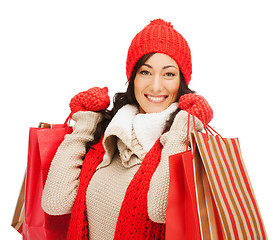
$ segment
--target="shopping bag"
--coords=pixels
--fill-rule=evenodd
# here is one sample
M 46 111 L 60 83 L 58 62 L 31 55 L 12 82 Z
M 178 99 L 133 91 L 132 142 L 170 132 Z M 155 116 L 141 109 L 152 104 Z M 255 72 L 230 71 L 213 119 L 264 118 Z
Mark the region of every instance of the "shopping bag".
M 24 177 L 21 187 L 17 202 L 13 217 L 12 221 L 11 226 L 20 233 L 22 233 L 22 228 L 24 216 L 25 206 L 24 208 L 25 190 L 26 174 L 25 172 Z
M 240 144 L 237 138 L 223 138 L 219 135 L 215 136 L 204 133 L 197 132 L 193 132 L 192 137 L 196 143 L 196 150 L 199 154 L 194 155 L 198 162 L 202 163 L 202 171 L 206 174 L 211 192 L 215 205 L 215 207 L 219 215 L 220 222 L 223 233 L 224 239 L 267 239 L 267 236 L 262 218 L 250 180 L 241 154 Z M 200 224 L 203 228 L 206 224 L 199 216 Z
M 191 239 L 196 240 L 200 240 L 200 228 L 198 222 L 198 215 L 196 198 L 195 187 L 194 189 L 195 183 L 193 167 L 193 156 L 192 151 L 186 151 L 186 152 L 173 155 L 169 157 L 169 171 L 170 177 L 168 199 L 166 214 L 166 240 L 186 240 Z M 187 161 L 182 161 L 184 157 Z
M 22 235 L 24 240 L 32 240 L 36 239 L 43 240 L 66 239 L 66 237 L 70 216 L 71 215 L 52 216 L 45 213 L 41 206 L 42 191 L 45 183 L 50 165 L 59 145 L 63 141 L 65 134 L 70 134 L 73 129 L 66 124 L 58 124 L 54 125 L 51 125 L 51 128 L 30 128 L 29 135 L 28 158 L 27 165 L 25 199 L 25 208 Z
M 193 151 L 189 150 L 189 136 L 190 114 L 188 116 L 187 132 L 186 151 L 175 155 L 169 156 L 169 173 L 170 177 L 166 217 L 166 240 L 187 240 L 194 239 L 192 240 L 209 239 L 223 239 L 218 215 L 213 206 L 212 196 L 208 187 L 207 180 L 201 167 L 201 158 L 195 158 L 195 154 L 199 153 L 194 146 Z M 200 224 L 199 217 L 207 224 L 203 228 Z M 194 130 L 195 128 L 195 119 L 193 116 Z M 195 141 L 193 140 L 193 144 L 195 145 Z
M 166 218 L 166 240 L 211 239 L 267 239 L 265 229 L 257 203 L 241 154 L 240 147 L 237 139 L 229 139 L 198 132 L 193 132 L 191 135 L 192 149 L 169 157 L 169 162 L 170 180 Z

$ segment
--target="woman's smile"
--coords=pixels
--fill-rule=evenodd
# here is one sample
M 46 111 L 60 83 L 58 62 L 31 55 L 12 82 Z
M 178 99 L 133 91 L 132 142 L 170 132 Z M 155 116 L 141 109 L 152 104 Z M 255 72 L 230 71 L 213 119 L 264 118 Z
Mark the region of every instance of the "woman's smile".
M 162 95 L 156 96 L 148 94 L 145 94 L 145 96 L 150 102 L 155 103 L 161 103 L 165 101 L 168 96 L 166 95 Z

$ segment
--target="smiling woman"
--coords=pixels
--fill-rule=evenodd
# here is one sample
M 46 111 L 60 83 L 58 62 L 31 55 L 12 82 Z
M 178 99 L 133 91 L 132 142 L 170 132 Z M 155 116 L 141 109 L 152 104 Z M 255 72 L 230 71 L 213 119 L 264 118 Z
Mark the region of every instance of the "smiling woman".
M 167 204 L 169 181 L 169 170 L 168 159 L 170 155 L 185 151 L 186 145 L 188 112 L 194 112 L 197 117 L 195 121 L 195 126 L 198 131 L 202 130 L 201 115 L 208 116 L 208 122 L 212 117 L 212 109 L 206 101 L 201 101 L 204 105 L 202 115 L 194 111 L 199 106 L 195 99 L 204 99 L 200 96 L 195 96 L 188 86 L 191 79 L 192 67 L 189 47 L 183 36 L 178 33 L 170 23 L 157 19 L 149 24 L 134 37 L 128 51 L 126 69 L 128 84 L 126 92 L 116 94 L 114 98 L 114 107 L 110 110 L 106 109 L 109 102 L 107 88 L 102 89 L 94 87 L 73 97 L 70 103 L 72 118 L 76 122 L 73 133 L 67 136 L 59 148 L 55 157 L 52 162 L 43 193 L 42 206 L 47 213 L 57 215 L 71 213 L 71 220 L 67 239 L 142 239 L 165 239 L 166 208 Z M 190 109 L 179 108 L 178 100 L 185 94 L 189 94 L 194 101 L 187 107 Z
M 134 80 L 134 90 L 135 96 L 139 105 L 139 109 L 140 113 L 149 113 L 160 112 L 166 109 L 176 100 L 180 83 L 180 77 L 179 68 L 176 62 L 172 58 L 167 55 L 159 53 L 157 53 L 152 56 L 142 65 L 138 71 Z

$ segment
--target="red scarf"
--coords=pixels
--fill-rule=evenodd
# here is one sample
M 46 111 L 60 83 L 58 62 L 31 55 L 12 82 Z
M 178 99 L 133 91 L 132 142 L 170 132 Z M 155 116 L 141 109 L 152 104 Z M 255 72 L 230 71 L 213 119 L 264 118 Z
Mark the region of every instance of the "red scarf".
M 147 201 L 147 195 L 149 188 L 151 178 L 159 163 L 160 162 L 162 147 L 158 139 L 154 145 L 145 157 L 142 163 L 128 187 L 122 204 L 116 226 L 114 240 L 128 240 L 132 239 L 147 240 L 161 240 L 165 239 L 165 224 L 156 223 L 150 220 L 148 216 Z M 67 238 L 67 240 L 88 240 L 88 225 L 86 215 L 86 208 L 85 204 L 86 198 L 86 191 L 90 181 L 97 167 L 102 160 L 105 153 L 102 143 L 102 138 L 101 141 L 93 146 L 87 154 L 84 160 L 82 167 L 78 192 L 72 211 L 70 223 Z

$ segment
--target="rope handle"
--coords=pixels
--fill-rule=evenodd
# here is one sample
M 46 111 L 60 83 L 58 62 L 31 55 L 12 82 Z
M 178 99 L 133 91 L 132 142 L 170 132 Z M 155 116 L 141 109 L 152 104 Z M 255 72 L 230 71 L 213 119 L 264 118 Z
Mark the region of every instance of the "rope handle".
M 215 130 L 214 131 L 214 127 L 213 129 L 210 125 L 207 125 L 207 129 L 211 135 L 215 135 L 212 133 L 212 131 L 218 135 L 220 138 L 221 136 L 221 138 L 224 142 L 226 145 L 226 142 L 224 138 Z
M 188 151 L 189 136 L 190 120 L 190 115 L 192 114 L 188 113 L 188 120 L 187 131 L 186 146 L 186 151 Z M 196 116 L 192 115 L 193 117 L 193 121 L 194 129 L 196 129 L 195 121 L 195 117 Z M 195 147 L 193 147 L 193 157 L 195 154 Z M 195 146 L 196 142 L 195 144 L 195 140 L 194 138 L 193 145 L 191 146 Z
M 206 124 L 205 118 L 204 116 L 202 107 L 199 104 L 199 107 L 201 111 L 202 121 L 207 137 L 207 141 L 209 141 L 209 137 L 208 133 L 210 133 L 213 137 L 214 135 L 213 133 L 217 134 L 223 141 L 226 145 L 226 142 L 224 138 L 213 128 L 208 124 Z M 187 130 L 186 147 L 186 151 L 188 151 L 189 136 L 190 124 L 190 116 L 191 114 L 193 118 L 193 122 L 194 130 L 196 130 L 195 118 L 195 114 L 192 112 L 193 113 L 188 112 L 188 119 Z M 195 146 L 195 142 L 194 140 L 193 146 Z M 194 150 L 195 152 L 195 147 Z
M 71 111 L 69 115 L 66 119 L 63 125 L 63 127 L 67 127 L 65 126 L 69 127 L 70 122 L 72 118 L 72 115 L 77 112 L 80 111 L 84 111 L 83 107 L 80 106 L 76 107 L 75 106 L 74 111 Z
M 192 115 L 193 119 L 193 123 L 194 129 L 196 129 L 195 118 L 196 117 L 192 114 L 188 113 L 188 118 L 187 131 L 186 146 L 186 151 L 188 151 L 189 140 L 189 136 L 190 124 L 190 115 Z
M 72 111 L 66 119 L 63 125 L 63 127 L 69 127 L 71 119 L 72 119 L 72 115 L 74 114 Z
M 217 134 L 224 142 L 226 145 L 226 142 L 223 137 L 208 124 L 206 124 L 205 119 L 203 114 L 203 110 L 201 105 L 199 105 L 199 109 L 200 108 L 203 121 L 204 128 L 206 133 L 207 133 L 208 140 L 209 142 L 208 132 L 212 135 L 214 136 L 213 132 Z

